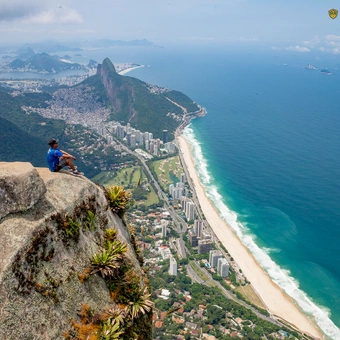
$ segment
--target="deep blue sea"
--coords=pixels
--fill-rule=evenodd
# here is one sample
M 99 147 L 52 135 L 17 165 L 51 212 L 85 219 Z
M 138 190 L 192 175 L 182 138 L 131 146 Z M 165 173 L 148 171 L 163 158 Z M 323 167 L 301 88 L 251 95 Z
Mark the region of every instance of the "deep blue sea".
M 275 282 L 291 296 L 305 313 L 315 320 L 329 339 L 340 339 L 340 198 L 340 67 L 340 56 L 325 54 L 300 53 L 277 51 L 266 48 L 217 47 L 195 48 L 189 46 L 185 49 L 130 48 L 88 51 L 83 53 L 85 59 L 91 58 L 99 61 L 107 56 L 115 63 L 128 62 L 151 65 L 126 74 L 145 81 L 184 92 L 208 111 L 207 116 L 193 120 L 183 134 L 190 142 L 201 180 L 211 200 Z M 310 70 L 303 68 L 308 64 L 314 64 L 319 70 Z M 333 73 L 328 75 L 319 72 L 326 67 Z

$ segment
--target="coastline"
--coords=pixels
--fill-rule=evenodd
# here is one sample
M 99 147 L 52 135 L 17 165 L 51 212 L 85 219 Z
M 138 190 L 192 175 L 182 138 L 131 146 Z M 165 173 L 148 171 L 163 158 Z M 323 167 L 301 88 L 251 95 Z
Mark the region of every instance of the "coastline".
M 139 66 L 138 66 L 127 68 L 119 72 L 118 73 L 118 74 L 123 75 L 135 69 L 141 68 L 145 66 L 143 65 Z
M 319 330 L 296 306 L 288 295 L 282 291 L 278 285 L 276 285 L 264 271 L 247 248 L 243 244 L 226 221 L 221 218 L 218 212 L 208 198 L 198 176 L 190 150 L 189 142 L 182 136 L 178 136 L 177 139 L 180 152 L 184 160 L 185 165 L 192 180 L 195 191 L 206 219 L 217 237 L 229 252 L 243 272 L 270 312 L 277 317 L 287 321 L 301 331 L 311 335 L 316 338 L 322 338 L 323 336 Z

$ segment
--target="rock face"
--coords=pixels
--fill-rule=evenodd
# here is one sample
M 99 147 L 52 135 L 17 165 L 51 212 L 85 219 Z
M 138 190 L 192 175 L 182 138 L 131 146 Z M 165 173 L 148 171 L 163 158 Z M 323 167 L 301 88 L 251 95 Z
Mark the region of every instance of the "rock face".
M 131 89 L 127 87 L 127 85 L 123 83 L 122 78 L 116 71 L 110 59 L 106 58 L 103 63 L 98 65 L 97 74 L 99 74 L 107 95 L 115 111 L 120 111 L 122 108 L 122 104 L 119 98 L 119 93 L 124 91 L 124 97 L 128 100 L 130 104 L 133 98 Z M 132 105 L 128 105 L 129 108 Z
M 37 172 L 30 163 L 17 162 L 13 163 L 8 163 L 0 162 L 0 219 L 8 214 L 28 210 L 45 194 L 46 190 L 45 184 Z
M 84 275 L 90 266 L 90 258 L 99 251 L 104 241 L 105 230 L 109 228 L 117 230 L 117 239 L 128 245 L 127 256 L 132 264 L 134 272 L 143 279 L 145 275 L 140 267 L 133 247 L 130 242 L 131 238 L 123 221 L 109 210 L 106 198 L 102 189 L 85 178 L 79 178 L 67 173 L 52 173 L 47 169 L 42 168 L 34 169 L 30 164 L 5 163 L 0 166 L 1 186 L 5 192 L 1 199 L 0 240 L 0 339 L 7 340 L 28 339 L 64 339 L 65 332 L 69 332 L 72 320 L 79 321 L 81 307 L 86 303 L 94 313 L 100 313 L 115 306 L 115 302 L 110 299 L 110 293 L 104 279 L 98 274 L 88 275 L 84 281 Z M 73 223 L 79 227 L 79 235 L 72 235 L 64 231 L 65 222 L 70 227 Z M 149 336 L 141 339 L 151 339 L 151 331 Z M 87 224 L 91 215 L 91 224 Z

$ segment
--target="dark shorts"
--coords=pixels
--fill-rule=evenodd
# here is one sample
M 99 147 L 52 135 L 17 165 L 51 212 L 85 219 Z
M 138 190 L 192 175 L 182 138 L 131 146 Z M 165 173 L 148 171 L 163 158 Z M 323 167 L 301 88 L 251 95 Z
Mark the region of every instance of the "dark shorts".
M 62 158 L 63 159 L 60 159 L 58 164 L 56 166 L 54 170 L 54 172 L 58 172 L 59 171 L 64 167 L 67 165 L 66 159 Z

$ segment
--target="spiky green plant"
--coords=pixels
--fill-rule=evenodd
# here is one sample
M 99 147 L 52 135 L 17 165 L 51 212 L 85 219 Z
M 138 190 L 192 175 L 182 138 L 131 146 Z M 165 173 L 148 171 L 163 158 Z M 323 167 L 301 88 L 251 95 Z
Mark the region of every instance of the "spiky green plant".
M 90 210 L 88 210 L 87 213 L 86 219 L 85 226 L 88 230 L 93 230 L 91 231 L 95 230 L 95 223 L 96 217 L 94 213 Z
M 111 340 L 120 339 L 120 336 L 125 333 L 123 332 L 125 331 L 120 330 L 120 327 L 118 323 L 112 325 L 110 320 L 108 320 L 104 322 L 101 333 L 100 338 L 100 340 Z
M 79 222 L 75 221 L 74 221 L 70 218 L 69 217 L 67 221 L 64 225 L 65 227 L 65 231 L 66 235 L 72 238 L 77 238 L 79 235 L 81 226 Z
M 134 319 L 140 315 L 140 313 L 145 314 L 151 311 L 153 306 L 153 302 L 151 300 L 151 295 L 148 291 L 147 287 L 143 287 L 145 288 L 141 288 L 137 298 L 134 300 L 129 302 L 128 307 L 127 307 L 132 319 Z
M 107 230 L 106 228 L 105 235 L 105 239 L 108 241 L 113 241 L 115 240 L 117 235 L 117 231 L 116 229 L 108 228 Z
M 118 216 L 123 217 L 128 208 L 132 206 L 133 205 L 133 201 L 131 198 L 131 194 L 124 190 L 125 189 L 121 186 L 110 186 L 104 190 L 106 190 L 106 197 L 107 197 L 110 208 L 113 212 L 117 213 Z
M 101 333 L 100 340 L 110 340 L 119 339 L 122 334 L 124 334 L 124 328 L 123 330 L 124 320 L 126 316 L 126 310 L 124 309 L 122 310 L 116 307 L 114 308 L 109 309 L 111 310 L 106 311 L 105 316 L 107 319 L 103 322 Z
M 105 248 L 113 255 L 122 257 L 125 252 L 126 252 L 128 248 L 127 244 L 124 243 L 120 241 L 115 240 L 111 241 L 107 240 L 105 243 Z
M 103 278 L 108 277 L 115 277 L 118 273 L 120 267 L 124 261 L 124 254 L 127 250 L 127 245 L 119 241 L 115 240 L 113 242 L 107 241 L 105 244 L 105 248 L 101 250 L 101 252 L 94 255 L 91 260 L 92 269 L 91 273 L 99 272 Z

